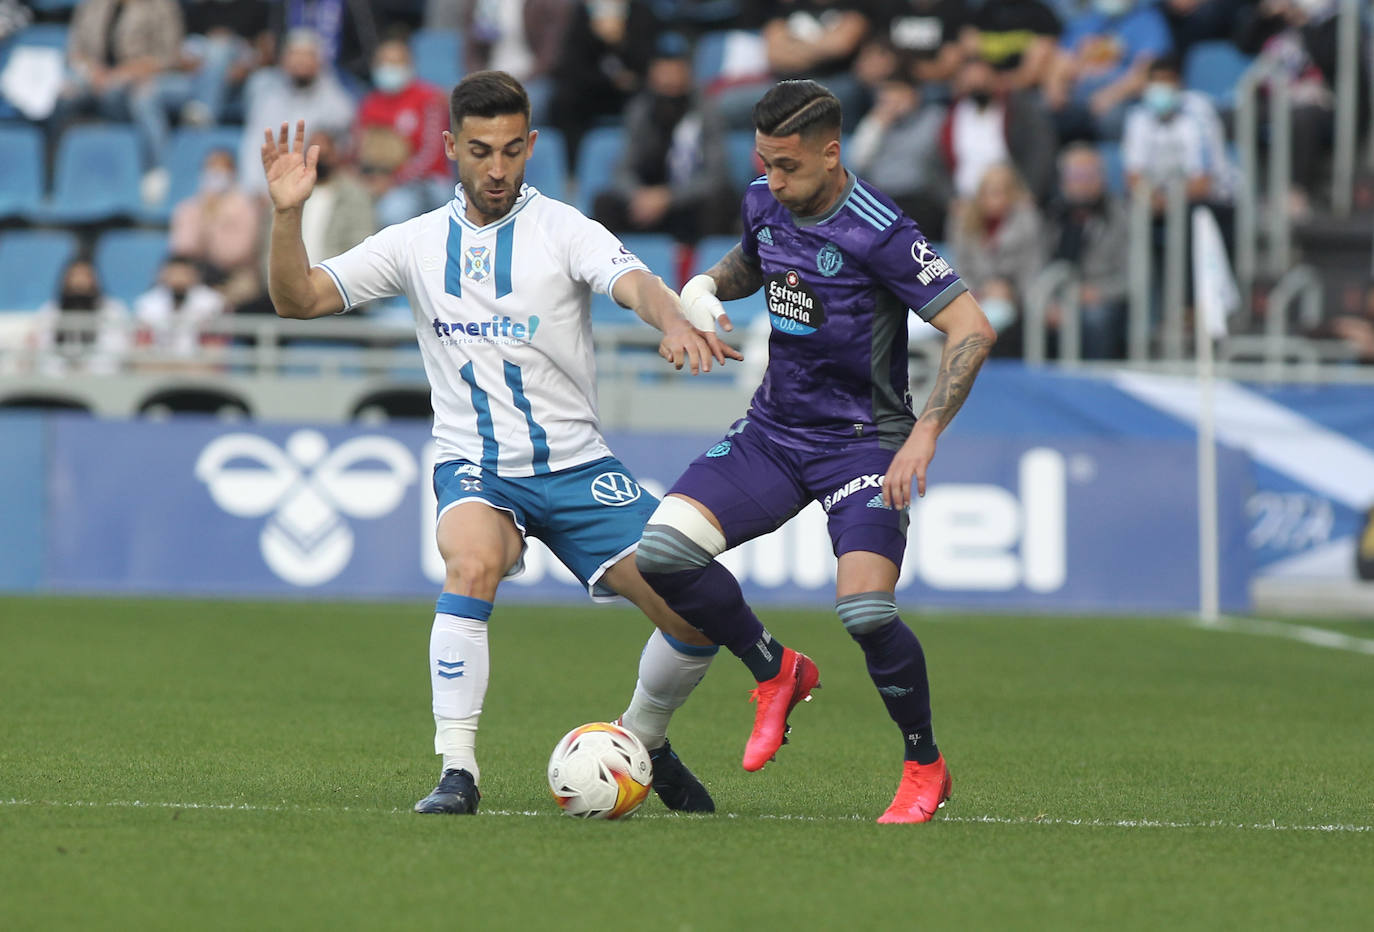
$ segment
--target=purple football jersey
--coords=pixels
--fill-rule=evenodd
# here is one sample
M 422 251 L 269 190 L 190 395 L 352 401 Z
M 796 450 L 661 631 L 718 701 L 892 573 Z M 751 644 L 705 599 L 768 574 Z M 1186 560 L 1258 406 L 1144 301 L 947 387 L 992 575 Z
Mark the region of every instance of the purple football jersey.
M 882 447 L 896 450 L 907 438 L 915 419 L 908 394 L 907 308 L 929 320 L 967 289 L 948 263 L 936 253 L 916 225 L 888 198 L 849 172 L 849 181 L 837 204 L 822 217 L 797 218 L 775 200 L 762 177 L 749 186 L 742 204 L 744 255 L 760 265 L 771 325 L 768 365 L 762 382 L 751 402 L 749 421 L 786 442 L 818 449 L 857 439 L 876 438 Z

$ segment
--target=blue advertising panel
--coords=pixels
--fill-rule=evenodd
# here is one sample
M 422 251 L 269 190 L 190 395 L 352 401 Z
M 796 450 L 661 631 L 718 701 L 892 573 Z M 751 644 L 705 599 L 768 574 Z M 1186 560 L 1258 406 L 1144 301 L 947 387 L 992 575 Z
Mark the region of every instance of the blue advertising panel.
M 433 543 L 432 454 L 426 427 L 323 427 L 185 420 L 168 423 L 98 421 L 61 415 L 53 423 L 48 583 L 58 589 L 343 597 L 422 596 L 437 593 L 444 572 Z M 1187 438 L 1044 438 L 971 436 L 955 430 L 942 439 L 926 497 L 916 504 L 898 600 L 904 605 L 1099 611 L 1187 611 L 1198 604 L 1195 448 Z M 779 532 L 751 543 L 724 557 L 751 597 L 760 602 L 832 604 L 834 561 L 819 505 L 812 505 Z M 1244 506 L 1250 478 L 1245 456 L 1225 451 L 1221 461 L 1222 512 L 1223 605 L 1243 610 L 1248 576 Z M 689 460 L 719 439 L 715 435 L 611 434 L 607 439 L 650 494 L 662 494 Z M 503 587 L 502 599 L 578 599 L 582 589 L 541 544 L 533 542 L 524 573 Z
M 6 412 L 0 415 L 0 515 L 0 590 L 30 590 L 38 586 L 42 577 L 45 490 L 44 485 L 44 419 L 36 413 Z

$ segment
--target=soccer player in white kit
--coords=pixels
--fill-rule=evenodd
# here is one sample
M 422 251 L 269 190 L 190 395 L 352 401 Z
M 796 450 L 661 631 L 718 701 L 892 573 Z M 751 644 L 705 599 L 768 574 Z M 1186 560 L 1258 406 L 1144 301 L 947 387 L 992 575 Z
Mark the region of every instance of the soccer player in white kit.
M 447 156 L 457 163 L 460 183 L 450 204 L 380 231 L 341 255 L 310 266 L 301 237 L 301 207 L 313 189 L 318 149 L 304 149 L 305 123 L 298 123 L 293 145 L 287 125 L 267 131 L 262 156 L 273 207 L 268 290 L 280 317 L 313 318 L 342 312 L 374 299 L 406 295 L 413 309 L 434 411 L 435 487 L 439 510 L 437 542 L 447 570 L 431 633 L 429 660 L 438 753 L 443 759 L 440 784 L 414 807 L 422 813 L 474 814 L 480 798 L 475 736 L 489 677 L 487 625 L 500 579 L 522 570 L 526 533 L 541 538 L 597 599 L 624 595 L 658 626 L 642 653 L 634 697 L 620 721 L 652 751 L 655 789 L 669 808 L 712 812 L 713 800 L 666 742 L 667 722 L 705 673 L 717 647 L 672 611 L 641 579 L 632 557 L 645 521 L 657 505 L 609 450 L 599 431 L 589 307 L 590 291 L 607 293 L 664 333 L 659 355 L 694 374 L 741 356 L 714 336 L 693 328 L 682 315 L 677 296 L 604 227 L 522 182 L 538 134 L 529 128 L 529 99 L 519 82 L 501 71 L 472 73 L 455 87 L 450 99 L 451 131 L 443 133 Z

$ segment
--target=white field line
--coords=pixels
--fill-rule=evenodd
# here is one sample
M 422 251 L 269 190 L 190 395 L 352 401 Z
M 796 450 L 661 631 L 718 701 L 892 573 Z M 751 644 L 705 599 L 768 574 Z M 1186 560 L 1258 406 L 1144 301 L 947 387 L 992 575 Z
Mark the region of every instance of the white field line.
M 1251 823 L 1220 820 L 1185 822 L 1148 819 L 1113 820 L 1084 818 L 979 816 L 950 815 L 940 815 L 937 821 L 965 824 L 1022 825 L 1038 825 L 1132 829 L 1225 829 L 1253 831 L 1340 833 L 1374 833 L 1374 826 L 1351 824 L 1289 825 L 1272 821 Z M 61 801 L 8 798 L 0 800 L 0 806 L 47 808 L 119 808 L 325 814 L 343 812 L 378 814 L 409 814 L 409 809 L 379 809 L 343 806 L 333 807 L 216 803 L 143 801 Z M 828 816 L 774 815 L 743 816 L 732 813 L 721 813 L 716 819 L 827 823 L 871 822 L 873 817 L 865 815 Z M 555 817 L 554 811 L 483 809 L 478 815 L 489 817 Z M 685 818 L 674 813 L 648 813 L 635 816 L 636 820 L 664 820 Z M 688 816 L 693 819 L 706 820 L 712 817 Z
M 1212 630 L 1291 640 L 1314 646 L 1374 656 L 1374 639 L 1361 638 L 1328 629 L 1266 619 L 1223 616 L 1211 622 L 1196 618 L 1189 619 L 1192 625 L 1203 630 Z

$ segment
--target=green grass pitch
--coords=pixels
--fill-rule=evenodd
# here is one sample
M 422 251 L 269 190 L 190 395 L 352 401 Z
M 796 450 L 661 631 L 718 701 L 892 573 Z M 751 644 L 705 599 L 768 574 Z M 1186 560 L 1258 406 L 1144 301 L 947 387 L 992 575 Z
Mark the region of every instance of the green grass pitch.
M 1374 918 L 1374 657 L 1154 620 L 910 616 L 928 651 L 936 703 L 936 732 L 954 773 L 954 800 L 930 826 L 876 826 L 899 775 L 900 742 L 864 672 L 861 655 L 829 612 L 767 612 L 765 623 L 820 663 L 824 689 L 792 715 L 793 740 L 763 772 L 746 775 L 738 762 L 752 717 L 744 668 L 724 655 L 673 724 L 674 745 L 713 792 L 721 813 L 705 818 L 669 814 L 653 796 L 630 821 L 589 824 L 558 815 L 543 781 L 548 752 L 568 727 L 623 711 L 648 623 L 626 609 L 500 605 L 490 625 L 494 672 L 478 747 L 484 768 L 482 812 L 475 818 L 418 817 L 408 809 L 434 782 L 426 659 L 428 605 L 41 598 L 0 598 L 0 929 L 846 929 L 1371 929 Z

